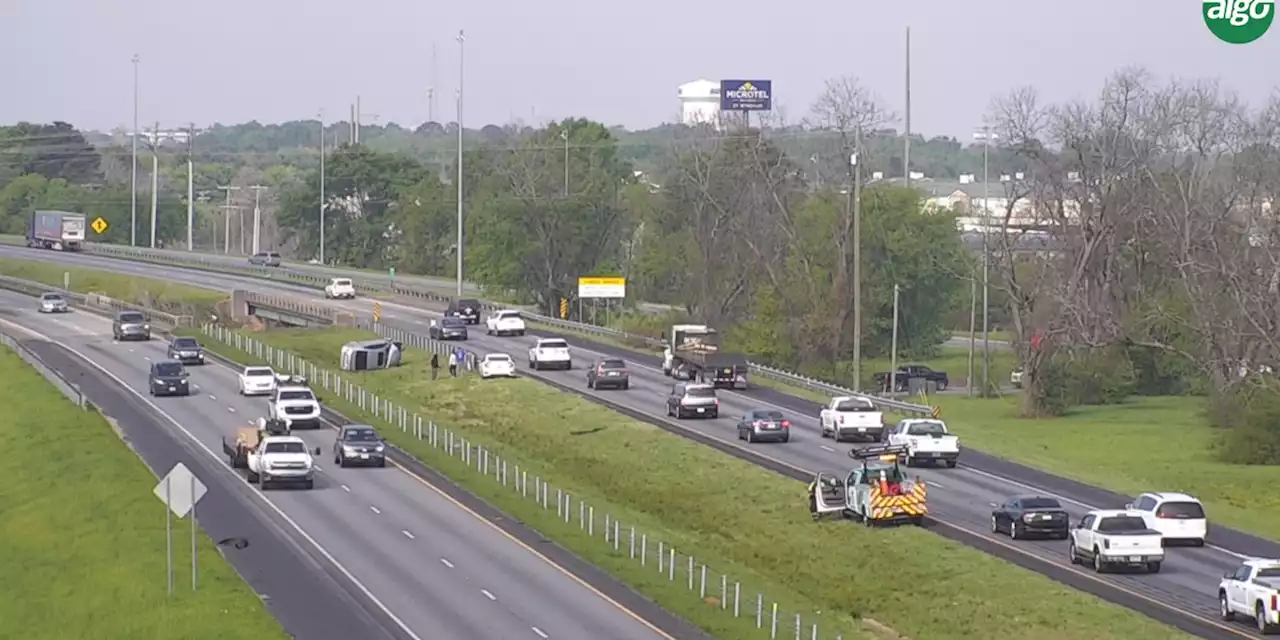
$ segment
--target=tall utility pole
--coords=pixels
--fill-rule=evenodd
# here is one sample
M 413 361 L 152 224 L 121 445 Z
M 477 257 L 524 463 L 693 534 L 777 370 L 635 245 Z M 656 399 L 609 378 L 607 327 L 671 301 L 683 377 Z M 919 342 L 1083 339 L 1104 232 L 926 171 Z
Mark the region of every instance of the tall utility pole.
M 187 195 L 187 244 L 188 251 L 193 251 L 194 198 L 194 166 L 193 162 L 194 150 L 194 140 L 195 136 L 194 123 L 189 123 L 188 132 Z
M 132 140 L 131 189 L 131 229 L 130 236 L 131 246 L 136 246 L 137 191 L 138 146 L 139 80 L 139 69 L 140 57 L 135 53 L 131 59 L 133 66 L 133 115 Z
M 353 102 L 350 106 L 349 139 L 349 144 L 354 145 L 356 141 L 356 106 Z
M 560 136 L 564 142 L 564 177 L 563 194 L 566 200 L 569 196 L 570 168 L 569 167 L 569 134 L 567 128 L 561 131 Z
M 855 149 L 850 159 L 854 176 L 852 198 L 852 219 L 854 252 L 853 261 L 853 283 L 854 327 L 853 334 L 854 350 L 853 357 L 854 379 L 854 390 L 861 390 L 861 354 L 862 328 L 861 285 L 861 243 L 860 220 L 861 174 L 859 159 L 862 137 L 860 126 L 855 132 Z
M 984 179 L 983 192 L 982 231 L 983 245 L 982 270 L 982 322 L 983 344 L 982 381 L 982 397 L 986 397 L 989 389 L 990 349 L 989 310 L 989 269 L 990 255 L 988 238 L 990 222 L 989 187 L 989 153 L 990 141 L 997 136 L 990 131 L 989 127 L 984 126 L 981 132 L 974 134 L 975 139 L 983 140 L 983 173 Z
M 224 254 L 229 254 L 231 234 L 230 227 L 231 214 L 232 210 L 239 208 L 232 205 L 232 192 L 240 190 L 240 186 L 218 186 L 217 188 L 226 192 L 226 204 L 221 207 L 224 212 Z
M 900 288 L 898 284 L 894 284 L 893 291 L 893 301 L 892 316 L 893 320 L 891 338 L 890 386 L 888 391 L 891 395 L 897 391 L 897 355 L 899 312 Z
M 252 253 L 256 254 L 260 252 L 260 232 L 261 222 L 260 195 L 262 191 L 268 189 L 268 187 L 259 185 L 252 185 L 248 188 L 254 190 L 255 196 L 255 201 L 252 222 L 253 226 L 252 235 Z
M 156 236 L 158 201 L 158 148 L 160 140 L 158 132 L 160 123 L 156 122 L 153 131 L 151 147 L 153 157 L 152 170 L 151 204 L 150 225 L 150 248 L 156 249 Z
M 437 50 L 436 43 L 432 42 L 431 67 L 431 83 L 427 90 L 428 98 L 428 122 L 435 122 L 436 90 L 438 83 L 437 60 Z
M 911 76 L 910 71 L 911 59 L 910 28 L 909 25 L 906 29 L 905 84 L 905 125 L 904 148 L 904 164 L 905 186 L 909 188 L 911 184 L 910 156 L 911 116 Z
M 457 137 L 457 243 L 456 251 L 457 259 L 457 295 L 462 296 L 464 275 L 463 268 L 464 241 L 463 230 L 463 154 L 464 108 L 465 36 L 461 29 L 456 37 L 459 47 L 459 74 L 457 96 L 457 122 L 458 126 Z
M 319 251 L 319 260 L 321 264 L 325 264 L 325 223 L 326 191 L 325 178 L 326 170 L 325 166 L 326 146 L 326 136 L 323 110 L 319 113 L 320 123 L 320 197 L 319 222 L 320 226 L 319 235 L 320 246 Z

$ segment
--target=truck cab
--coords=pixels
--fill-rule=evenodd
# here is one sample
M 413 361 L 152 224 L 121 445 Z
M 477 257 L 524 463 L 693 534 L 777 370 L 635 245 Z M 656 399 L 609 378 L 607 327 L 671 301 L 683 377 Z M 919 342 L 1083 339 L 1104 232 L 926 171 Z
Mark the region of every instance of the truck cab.
M 1221 618 L 1229 623 L 1239 617 L 1253 619 L 1260 634 L 1268 635 L 1280 633 L 1280 559 L 1249 559 L 1224 575 L 1218 590 Z
M 1164 556 L 1163 538 L 1160 532 L 1148 528 L 1141 514 L 1127 510 L 1094 510 L 1087 513 L 1070 532 L 1069 558 L 1073 565 L 1088 561 L 1099 574 L 1119 567 L 1140 568 L 1150 573 L 1159 573 Z
M 915 466 L 919 464 L 943 464 L 950 469 L 956 466 L 960 450 L 958 437 L 950 434 L 945 423 L 936 419 L 903 419 L 891 430 L 888 440 L 890 444 L 903 446 L 907 448 L 906 459 L 908 466 Z
M 314 488 L 314 460 L 312 456 L 321 454 L 319 447 L 310 452 L 300 437 L 289 435 L 269 435 L 261 439 L 259 446 L 247 453 L 247 464 L 250 482 L 257 482 L 264 491 L 274 484 L 294 484 L 306 489 Z
M 825 438 L 829 437 L 839 442 L 849 439 L 879 441 L 884 433 L 883 415 L 868 398 L 856 396 L 839 396 L 831 399 L 821 411 L 820 415 L 821 437 Z

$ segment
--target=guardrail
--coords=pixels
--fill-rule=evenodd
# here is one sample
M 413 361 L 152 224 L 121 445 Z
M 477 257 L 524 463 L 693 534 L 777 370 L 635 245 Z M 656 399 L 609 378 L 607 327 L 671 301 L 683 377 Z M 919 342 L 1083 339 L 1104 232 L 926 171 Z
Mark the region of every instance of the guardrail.
M 649 534 L 629 523 L 625 525 L 615 516 L 548 482 L 515 461 L 467 439 L 465 431 L 445 427 L 351 382 L 360 375 L 323 369 L 289 352 L 275 349 L 241 333 L 212 324 L 200 327 L 206 337 L 268 362 L 278 372 L 305 376 L 311 385 L 318 386 L 383 425 L 465 464 L 470 473 L 484 478 L 554 514 L 560 522 L 578 527 L 583 534 L 603 545 L 615 556 L 645 567 L 672 584 L 681 585 L 687 593 L 728 616 L 745 619 L 757 629 L 760 637 L 776 640 L 784 637 L 813 640 L 823 637 L 841 639 L 841 634 L 820 635 L 818 615 L 810 616 L 785 611 L 759 591 L 754 594 L 739 581 L 712 569 L 693 555 Z M 328 407 L 324 410 L 342 425 L 351 420 Z M 396 452 L 422 464 L 426 463 L 397 445 Z
M 4 333 L 0 333 L 0 344 L 8 347 L 58 389 L 61 393 L 79 406 L 82 410 L 87 408 L 86 398 L 77 385 L 73 384 L 59 373 L 45 364 L 41 358 L 21 344 L 18 340 Z
M 151 309 L 109 297 L 99 293 L 82 294 L 65 290 L 39 282 L 0 275 L 0 288 L 36 297 L 46 293 L 58 293 L 66 299 L 69 305 L 106 315 L 124 311 L 133 311 L 142 313 L 149 323 L 173 328 L 195 326 L 192 317 L 188 315 L 177 315 Z
M 233 303 L 238 304 L 243 303 L 250 306 L 259 307 L 285 314 L 296 316 L 323 324 L 346 326 L 353 326 L 355 322 L 354 314 L 327 306 L 316 304 L 307 300 L 285 296 L 259 294 L 245 291 L 234 291 L 233 296 Z
M 329 282 L 329 278 L 286 268 L 234 267 L 198 255 L 175 255 L 142 248 L 88 242 L 84 252 L 135 261 L 172 265 L 223 273 L 235 273 L 322 289 Z M 749 363 L 750 374 L 827 395 L 864 397 L 883 410 L 909 414 L 938 416 L 936 407 L 866 393 L 814 378 L 756 363 Z M 351 281 L 359 294 L 394 295 L 435 302 L 451 302 L 453 297 L 437 292 L 396 283 L 390 279 L 356 273 L 343 276 Z M 521 311 L 527 321 L 555 328 L 617 340 L 635 342 L 656 349 L 662 347 L 662 342 L 651 337 L 635 335 L 609 328 L 565 320 L 528 311 Z M 489 311 L 510 307 L 481 300 L 482 310 Z

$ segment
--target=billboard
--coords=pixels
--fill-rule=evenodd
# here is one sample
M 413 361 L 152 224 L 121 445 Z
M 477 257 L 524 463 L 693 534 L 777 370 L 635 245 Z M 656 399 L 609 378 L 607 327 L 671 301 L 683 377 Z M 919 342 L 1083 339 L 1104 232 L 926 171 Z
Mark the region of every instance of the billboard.
M 579 277 L 578 282 L 578 298 L 625 298 L 625 277 Z
M 720 111 L 772 111 L 772 93 L 771 80 L 720 80 Z

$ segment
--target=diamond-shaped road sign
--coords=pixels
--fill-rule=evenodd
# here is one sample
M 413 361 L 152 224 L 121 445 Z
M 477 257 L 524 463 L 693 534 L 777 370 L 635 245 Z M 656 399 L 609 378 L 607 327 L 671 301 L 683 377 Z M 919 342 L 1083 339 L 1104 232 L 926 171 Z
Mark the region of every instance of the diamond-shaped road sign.
M 102 217 L 97 217 L 90 225 L 93 230 L 100 235 L 106 232 L 110 224 Z
M 185 517 L 207 492 L 207 487 L 184 465 L 180 461 L 162 478 L 153 491 L 156 496 L 169 507 L 172 512 L 179 518 Z

